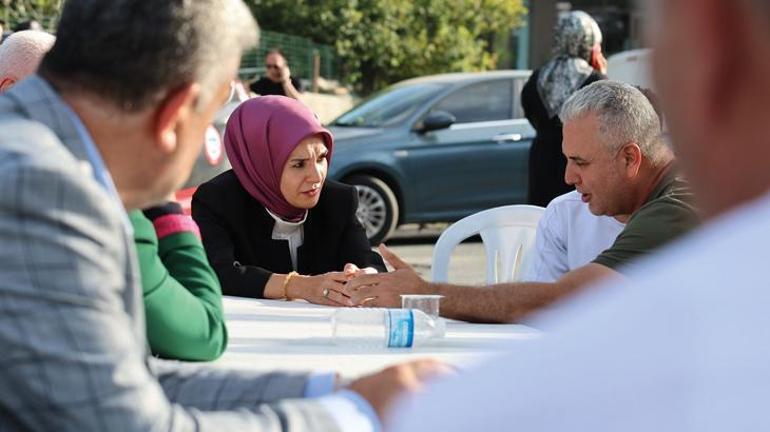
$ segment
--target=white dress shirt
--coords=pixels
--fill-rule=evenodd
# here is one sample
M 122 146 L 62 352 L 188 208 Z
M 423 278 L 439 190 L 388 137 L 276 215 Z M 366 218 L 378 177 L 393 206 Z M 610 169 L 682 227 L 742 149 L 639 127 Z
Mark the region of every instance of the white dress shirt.
M 282 219 L 270 211 L 266 209 L 268 214 L 275 220 L 275 224 L 273 230 L 271 238 L 277 240 L 286 240 L 288 243 L 293 270 L 297 271 L 297 250 L 304 242 L 304 230 L 303 226 L 307 218 L 308 212 L 306 212 L 302 219 L 297 222 L 289 222 Z
M 597 216 L 591 213 L 587 204 L 582 201 L 581 196 L 576 190 L 555 198 L 550 202 L 540 220 L 537 230 L 534 257 L 525 280 L 543 282 L 553 282 L 561 278 L 565 273 L 588 264 L 602 252 L 611 246 L 625 225 L 610 216 Z
M 770 195 L 721 219 L 629 268 L 630 282 L 620 286 L 604 286 L 589 291 L 536 319 L 534 324 L 547 331 L 543 338 L 513 344 L 509 354 L 432 387 L 427 393 L 405 402 L 393 413 L 394 432 L 453 431 L 526 431 L 663 432 L 770 431 L 770 418 L 767 407 L 770 396 L 770 283 L 766 267 L 770 237 Z

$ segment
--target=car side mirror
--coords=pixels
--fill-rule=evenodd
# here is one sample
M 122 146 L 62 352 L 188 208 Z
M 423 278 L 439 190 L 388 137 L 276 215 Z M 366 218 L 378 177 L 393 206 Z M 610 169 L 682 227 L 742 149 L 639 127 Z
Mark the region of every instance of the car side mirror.
M 456 122 L 455 116 L 448 112 L 444 111 L 432 111 L 420 122 L 415 129 L 420 133 L 425 133 L 436 130 L 445 129 L 449 127 Z

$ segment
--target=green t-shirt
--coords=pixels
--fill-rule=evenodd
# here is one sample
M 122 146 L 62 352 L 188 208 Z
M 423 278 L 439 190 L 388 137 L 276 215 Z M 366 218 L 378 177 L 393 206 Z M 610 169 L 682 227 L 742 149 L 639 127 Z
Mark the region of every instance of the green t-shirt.
M 681 177 L 670 175 L 663 179 L 640 209 L 635 212 L 610 248 L 601 253 L 593 262 L 610 268 L 617 271 L 629 263 L 653 251 L 692 229 L 699 223 L 699 217 L 693 203 L 693 196 L 687 183 Z

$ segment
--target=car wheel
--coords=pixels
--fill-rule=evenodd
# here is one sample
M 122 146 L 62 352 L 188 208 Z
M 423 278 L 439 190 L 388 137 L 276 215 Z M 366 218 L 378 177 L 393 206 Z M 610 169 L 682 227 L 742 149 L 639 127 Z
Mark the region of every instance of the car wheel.
M 387 239 L 397 226 L 398 218 L 398 203 L 395 195 L 389 186 L 379 178 L 367 175 L 358 175 L 349 177 L 345 182 L 356 187 L 358 194 L 358 202 L 357 217 L 365 229 L 367 237 L 372 245 L 376 245 Z

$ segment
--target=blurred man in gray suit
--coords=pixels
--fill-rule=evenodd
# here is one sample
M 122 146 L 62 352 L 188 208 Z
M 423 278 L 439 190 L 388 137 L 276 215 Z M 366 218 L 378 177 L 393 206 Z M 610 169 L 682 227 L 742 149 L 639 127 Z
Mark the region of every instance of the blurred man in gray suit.
M 139 0 L 66 1 L 55 45 L 40 65 L 39 74 L 21 82 L 0 97 L 0 366 L 0 430 L 70 431 L 307 430 L 378 430 L 381 415 L 397 394 L 420 387 L 423 378 L 438 368 L 431 362 L 412 363 L 356 380 L 347 389 L 334 393 L 334 376 L 240 373 L 149 361 L 147 355 L 139 275 L 126 211 L 158 202 L 184 182 L 199 152 L 207 125 L 228 95 L 243 50 L 257 41 L 257 27 L 242 0 L 210 0 L 151 2 Z

